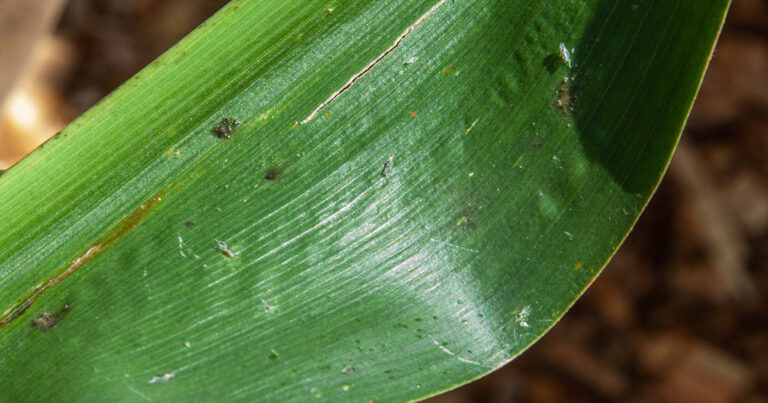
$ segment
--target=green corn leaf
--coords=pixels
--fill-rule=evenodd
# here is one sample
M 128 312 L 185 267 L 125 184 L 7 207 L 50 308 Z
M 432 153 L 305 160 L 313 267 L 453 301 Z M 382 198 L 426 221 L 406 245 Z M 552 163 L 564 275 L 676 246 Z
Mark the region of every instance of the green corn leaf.
M 729 1 L 435 0 L 241 0 L 232 3 L 60 133 L 0 177 L 0 394 L 9 401 L 136 401 L 307 400 L 400 401 L 423 398 L 476 379 L 510 361 L 554 325 L 600 271 L 631 228 L 663 174 L 687 116 L 721 26 Z

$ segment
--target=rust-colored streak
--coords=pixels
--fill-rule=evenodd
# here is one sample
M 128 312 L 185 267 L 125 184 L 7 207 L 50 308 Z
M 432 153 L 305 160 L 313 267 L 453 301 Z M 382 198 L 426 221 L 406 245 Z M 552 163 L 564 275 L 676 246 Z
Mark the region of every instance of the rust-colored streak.
M 19 302 L 4 312 L 0 321 L 0 328 L 4 327 L 12 321 L 19 317 L 47 291 L 74 273 L 87 263 L 113 245 L 138 226 L 146 216 L 162 199 L 162 191 L 145 202 L 127 216 L 116 225 L 110 229 L 96 241 L 90 245 L 76 257 L 69 261 L 65 266 L 58 270 L 52 278 L 42 282 L 35 287 Z

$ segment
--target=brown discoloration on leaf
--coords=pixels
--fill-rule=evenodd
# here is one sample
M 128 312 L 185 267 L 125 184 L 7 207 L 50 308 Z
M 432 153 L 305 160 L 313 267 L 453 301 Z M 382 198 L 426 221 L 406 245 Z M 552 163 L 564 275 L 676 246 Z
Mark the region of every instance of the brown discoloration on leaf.
M 162 191 L 145 202 L 83 251 L 55 273 L 53 277 L 37 285 L 19 302 L 12 307 L 4 311 L 0 324 L 1 329 L 21 315 L 49 289 L 55 286 L 78 270 L 84 265 L 113 245 L 138 226 L 146 216 L 162 199 Z
M 556 106 L 561 109 L 564 114 L 569 115 L 573 112 L 573 101 L 571 95 L 571 82 L 568 78 L 564 78 L 558 91 L 558 98 L 556 102 Z
M 54 326 L 59 322 L 59 318 L 55 315 L 48 312 L 44 312 L 32 320 L 32 326 L 41 330 L 42 331 L 46 331 L 50 329 Z
M 54 314 L 48 312 L 44 312 L 39 315 L 31 321 L 31 325 L 36 328 L 44 332 L 49 330 L 55 326 L 64 319 L 65 314 L 69 311 L 70 308 L 69 305 L 65 305 L 63 309 L 59 312 Z

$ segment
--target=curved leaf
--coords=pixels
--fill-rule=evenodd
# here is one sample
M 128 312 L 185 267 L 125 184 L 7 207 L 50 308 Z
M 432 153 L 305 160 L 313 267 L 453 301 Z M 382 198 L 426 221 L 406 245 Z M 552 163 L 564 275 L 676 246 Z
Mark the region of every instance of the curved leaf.
M 294 1 L 235 1 L 54 138 L 0 177 L 0 340 L 3 395 L 12 400 L 308 400 L 408 400 L 429 396 L 481 376 L 511 360 L 552 326 L 595 277 L 636 220 L 663 173 L 691 105 L 727 7 L 726 0 L 665 2 L 496 0 Z

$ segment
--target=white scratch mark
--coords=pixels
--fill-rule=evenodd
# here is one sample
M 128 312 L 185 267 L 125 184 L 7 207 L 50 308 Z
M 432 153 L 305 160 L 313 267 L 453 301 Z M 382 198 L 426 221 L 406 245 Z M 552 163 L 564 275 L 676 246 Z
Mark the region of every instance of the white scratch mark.
M 479 119 L 476 119 L 476 120 L 472 122 L 470 126 L 466 129 L 464 135 L 468 134 L 473 130 L 477 123 L 478 123 Z
M 148 383 L 152 384 L 158 382 L 165 382 L 169 380 L 175 376 L 175 372 L 167 372 L 161 375 L 156 375 L 151 378 L 148 382 Z
M 267 300 L 263 299 L 261 301 L 267 310 L 271 310 L 270 311 L 275 309 L 275 306 L 271 305 Z
M 411 57 L 403 64 L 408 65 L 415 63 L 418 59 L 418 57 Z
M 484 365 L 478 362 L 467 359 L 464 358 L 457 355 L 441 344 L 432 336 L 430 336 L 431 339 L 435 345 L 439 347 L 442 351 L 451 356 L 462 362 L 475 365 L 482 366 L 484 367 Z
M 180 234 L 178 234 L 179 251 L 181 255 L 181 256 L 186 258 L 187 256 L 184 252 L 184 247 L 183 242 L 184 242 Z
M 195 258 L 197 260 L 201 259 L 199 258 L 201 257 L 194 253 L 192 249 L 184 245 L 184 241 L 182 237 L 179 232 L 178 237 L 179 251 L 181 256 L 185 258 L 188 257 L 188 254 Z
M 439 8 L 449 0 L 441 0 L 423 15 L 413 24 L 406 29 L 395 41 L 391 46 L 366 66 L 359 72 L 350 78 L 340 89 L 335 92 L 325 101 L 319 106 L 305 119 L 299 123 L 303 125 L 314 119 L 320 111 L 333 101 L 341 94 L 353 85 L 356 81 L 367 73 L 378 63 L 401 44 L 404 39 L 418 26 L 439 9 Z
M 130 385 L 126 385 L 127 388 L 133 392 L 147 401 L 152 401 L 152 399 L 145 395 L 140 392 L 131 386 Z
M 226 315 L 227 311 L 220 311 L 204 319 L 198 321 L 193 324 L 190 328 L 191 329 L 201 326 L 210 321 L 222 316 Z
M 444 241 L 438 240 L 434 238 L 430 238 L 431 241 L 459 250 L 467 251 L 472 252 L 478 254 L 479 252 L 478 250 L 453 244 L 446 241 Z

